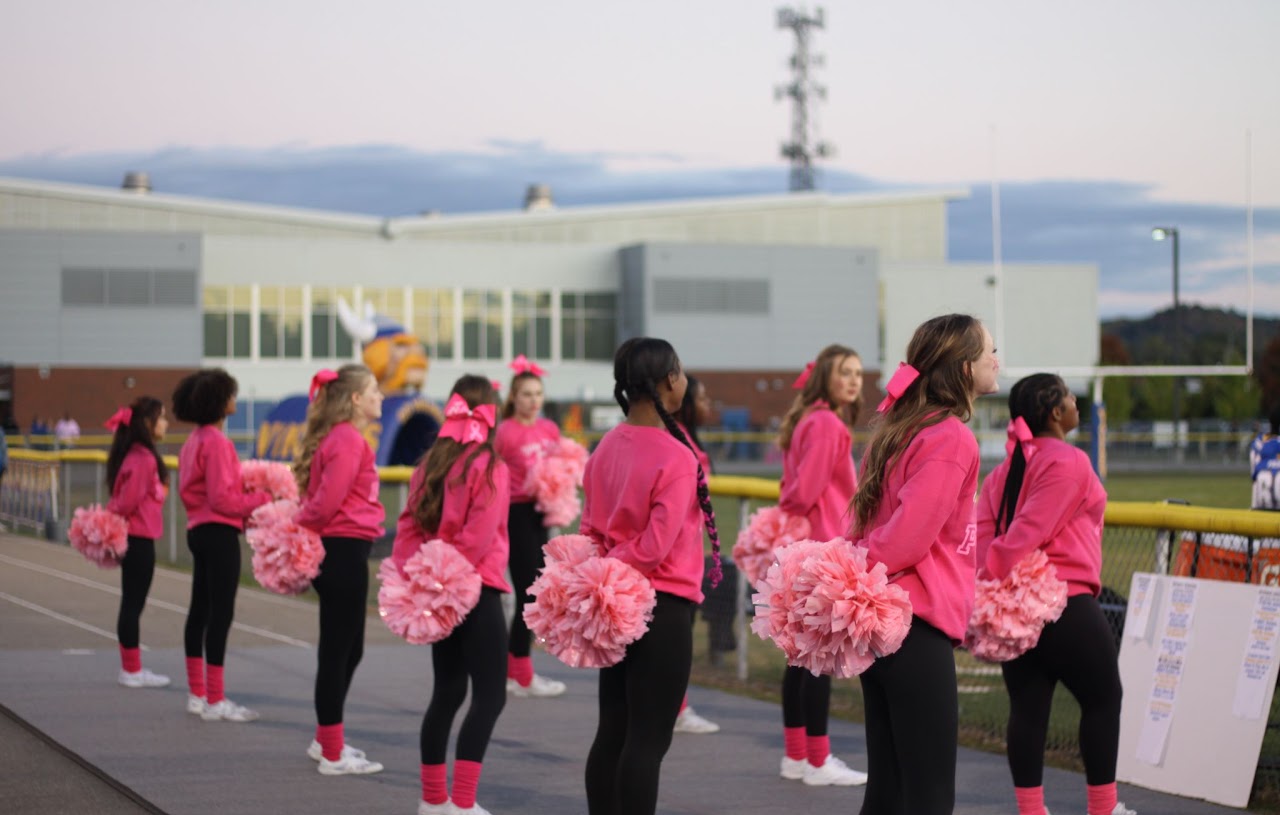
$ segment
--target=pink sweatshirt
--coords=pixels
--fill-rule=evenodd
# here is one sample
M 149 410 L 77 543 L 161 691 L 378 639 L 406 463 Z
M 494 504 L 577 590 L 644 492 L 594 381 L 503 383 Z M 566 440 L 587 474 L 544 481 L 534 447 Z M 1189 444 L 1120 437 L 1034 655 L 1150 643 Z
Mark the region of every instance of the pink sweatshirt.
M 358 429 L 351 422 L 342 422 L 332 428 L 320 442 L 312 459 L 307 490 L 295 520 L 298 524 L 314 531 L 323 537 L 342 537 L 373 541 L 382 536 L 385 511 L 379 499 L 379 480 L 373 451 Z
M 856 491 L 857 481 L 851 452 L 852 438 L 850 431 L 833 410 L 824 405 L 812 409 L 796 424 L 788 450 L 784 451 L 779 507 L 787 514 L 805 516 L 811 525 L 813 539 L 821 541 L 850 536 L 853 517 L 848 507 Z
M 887 474 L 878 511 L 858 544 L 867 548 L 870 562 L 885 564 L 891 581 L 908 591 L 915 615 L 942 631 L 958 644 L 964 637 L 974 601 L 976 561 L 975 495 L 979 465 L 978 445 L 971 431 L 954 415 L 918 433 Z
M 134 444 L 127 452 L 115 479 L 107 509 L 125 518 L 128 522 L 128 535 L 154 540 L 158 539 L 163 533 L 163 505 L 168 493 L 168 486 L 159 480 L 157 463 L 153 452 L 141 444 Z
M 241 479 L 240 464 L 233 444 L 218 427 L 212 425 L 198 426 L 183 444 L 179 454 L 179 492 L 187 513 L 187 529 L 206 523 L 221 523 L 242 530 L 245 519 L 258 507 L 271 501 L 267 492 L 245 493 Z
M 654 589 L 701 603 L 703 567 L 703 518 L 698 505 L 695 460 L 690 450 L 663 428 L 639 426 L 622 423 L 607 432 L 589 459 L 584 472 L 584 498 L 580 532 L 596 541 L 608 556 L 616 557 L 635 567 L 652 582 Z
M 469 449 L 455 461 L 444 481 L 445 492 L 439 529 L 425 531 L 414 517 L 413 510 L 420 501 L 425 479 L 425 466 L 420 463 L 411 476 L 408 501 L 399 517 L 392 555 L 393 562 L 402 570 L 405 564 L 425 541 L 438 538 L 455 546 L 477 569 L 484 585 L 506 593 L 512 590 L 504 578 L 509 558 L 508 517 L 508 467 L 500 459 L 494 466 L 491 486 L 486 470 L 490 455 L 484 451 L 475 458 L 463 480 L 463 469 L 470 454 Z
M 510 503 L 528 503 L 535 499 L 525 488 L 525 482 L 535 454 L 534 450 L 547 442 L 559 439 L 560 433 L 558 426 L 547 418 L 538 417 L 532 425 L 526 425 L 514 418 L 502 420 L 498 425 L 494 440 L 495 449 L 509 469 Z
M 1102 559 L 1101 544 L 1103 520 L 1107 496 L 1085 453 L 1064 441 L 1043 436 L 1030 442 L 1036 451 L 1028 463 L 1013 520 L 1003 534 L 995 536 L 995 524 L 1010 465 L 1007 458 L 984 480 L 978 506 L 978 547 L 980 576 L 1001 579 L 1022 559 L 1037 548 L 1043 548 L 1060 578 L 1068 583 L 1068 596 L 1100 593 Z

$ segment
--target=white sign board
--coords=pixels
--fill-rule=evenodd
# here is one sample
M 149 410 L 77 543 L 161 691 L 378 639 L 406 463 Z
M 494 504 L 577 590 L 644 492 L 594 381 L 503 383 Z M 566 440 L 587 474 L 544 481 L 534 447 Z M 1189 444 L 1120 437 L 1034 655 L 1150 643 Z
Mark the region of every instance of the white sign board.
M 1276 682 L 1280 628 L 1280 589 L 1255 585 L 1138 573 L 1133 576 L 1119 663 L 1124 692 L 1117 773 L 1118 780 L 1153 789 L 1239 807 L 1247 805 Z

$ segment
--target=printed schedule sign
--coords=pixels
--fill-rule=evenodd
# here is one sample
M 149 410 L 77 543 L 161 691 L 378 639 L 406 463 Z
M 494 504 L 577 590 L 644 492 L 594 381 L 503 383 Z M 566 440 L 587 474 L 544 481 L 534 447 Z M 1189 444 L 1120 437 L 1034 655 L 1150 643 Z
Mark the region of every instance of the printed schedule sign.
M 1256 585 L 1136 573 L 1130 589 L 1130 604 L 1121 643 L 1120 669 L 1124 692 L 1117 778 L 1123 782 L 1238 807 L 1247 805 L 1276 682 L 1277 670 L 1276 648 L 1280 627 L 1280 590 Z

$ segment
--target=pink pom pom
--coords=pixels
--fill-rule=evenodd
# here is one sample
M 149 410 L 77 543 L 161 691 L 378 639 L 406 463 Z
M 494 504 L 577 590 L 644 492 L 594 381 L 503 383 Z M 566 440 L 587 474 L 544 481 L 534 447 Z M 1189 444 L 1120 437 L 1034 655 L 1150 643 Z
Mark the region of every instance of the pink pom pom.
M 561 536 L 547 543 L 547 565 L 528 591 L 537 599 L 525 607 L 524 619 L 535 636 L 549 652 L 571 667 L 598 668 L 616 664 L 624 657 L 627 646 L 646 632 L 656 603 L 656 594 L 651 584 L 638 570 L 618 559 L 596 555 L 595 543 L 583 536 Z
M 273 500 L 289 500 L 296 501 L 299 497 L 299 490 L 291 468 L 285 463 L 262 460 L 248 460 L 241 463 L 241 478 L 245 492 L 264 491 L 270 494 Z
M 382 584 L 378 594 L 379 613 L 389 630 L 413 644 L 429 644 L 446 638 L 467 616 L 479 601 L 482 584 L 481 577 L 472 564 L 453 546 L 439 539 L 433 539 L 424 543 L 406 562 L 402 573 L 391 558 L 384 559 L 379 569 L 379 578 Z
M 742 570 L 750 585 L 755 586 L 773 561 L 773 550 L 807 538 L 811 531 L 809 521 L 803 516 L 789 515 L 776 506 L 760 508 L 752 514 L 745 530 L 740 532 L 732 551 L 733 560 Z
M 591 557 L 600 555 L 599 547 L 590 537 L 578 534 L 567 534 L 558 536 L 552 539 L 543 547 L 544 557 L 547 562 L 558 562 L 572 565 L 576 565 Z
M 325 553 L 318 534 L 295 523 L 293 519 L 298 510 L 298 504 L 291 500 L 278 500 L 259 507 L 250 516 L 245 536 L 253 551 L 252 568 L 255 578 L 265 588 L 275 593 L 289 595 L 298 594 L 306 590 L 319 572 Z
M 526 490 L 535 498 L 535 508 L 543 514 L 545 526 L 566 526 L 579 515 L 581 507 L 577 489 L 581 487 L 587 452 L 581 445 L 569 438 L 562 437 L 535 450 L 533 462 L 529 469 L 525 485 Z
M 128 549 L 128 523 L 125 518 L 98 505 L 76 508 L 67 533 L 70 544 L 85 557 L 102 568 L 118 567 Z
M 1005 662 L 1018 657 L 1035 646 L 1045 625 L 1059 619 L 1067 603 L 1067 584 L 1056 576 L 1056 570 L 1043 550 L 1037 549 L 1020 561 L 1003 580 L 981 580 L 977 583 L 974 609 L 969 622 L 965 645 L 976 658 L 991 662 Z
M 758 608 L 751 627 L 760 637 L 773 640 L 785 653 L 790 664 L 807 669 L 815 675 L 828 674 L 848 678 L 864 672 L 876 658 L 898 651 L 910 628 L 912 609 L 907 591 L 888 582 L 883 563 L 868 567 L 866 550 L 839 538 L 825 542 L 803 540 L 775 551 L 775 559 L 757 583 L 759 591 L 752 599 Z

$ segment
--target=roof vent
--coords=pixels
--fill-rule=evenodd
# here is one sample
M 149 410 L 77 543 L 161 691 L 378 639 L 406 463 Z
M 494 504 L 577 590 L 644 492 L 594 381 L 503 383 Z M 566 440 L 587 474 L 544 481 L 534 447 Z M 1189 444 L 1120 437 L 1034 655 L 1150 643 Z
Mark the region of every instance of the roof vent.
M 151 192 L 152 188 L 150 182 L 148 173 L 140 171 L 130 171 L 125 173 L 121 188 L 125 191 L 141 195 L 145 195 Z
M 551 210 L 555 209 L 550 186 L 543 184 L 531 184 L 527 188 L 524 204 L 524 211 L 529 212 Z

